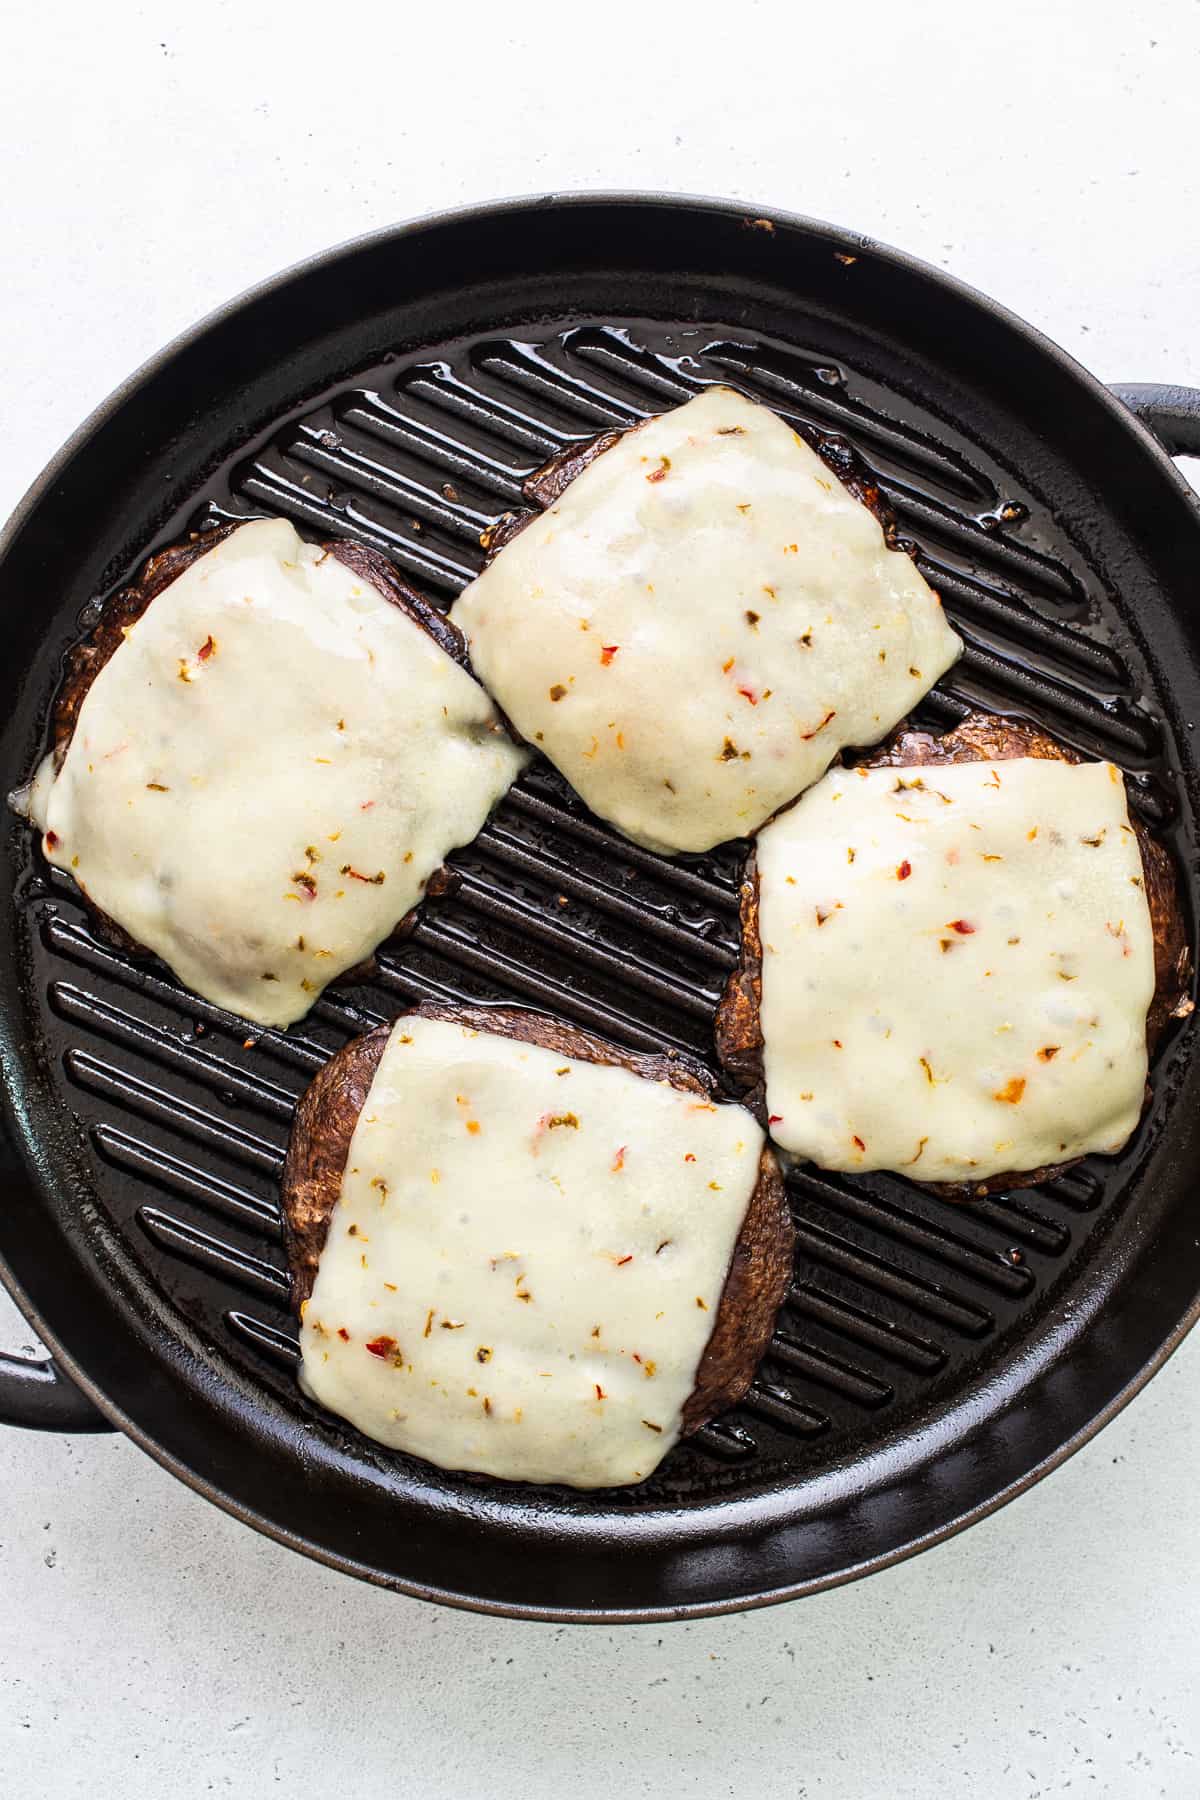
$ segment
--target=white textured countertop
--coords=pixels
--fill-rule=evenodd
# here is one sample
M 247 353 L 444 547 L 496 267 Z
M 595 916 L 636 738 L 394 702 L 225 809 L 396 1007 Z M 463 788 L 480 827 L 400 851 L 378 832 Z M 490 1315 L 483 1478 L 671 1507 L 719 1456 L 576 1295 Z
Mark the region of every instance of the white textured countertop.
M 748 1 L 717 13 L 611 2 L 570 15 L 476 7 L 352 9 L 212 0 L 205 6 L 10 10 L 0 68 L 3 427 L 0 431 L 0 514 L 85 413 L 161 343 L 246 285 L 336 241 L 433 208 L 546 187 L 641 187 L 730 194 L 859 227 L 951 269 L 1040 326 L 1104 379 L 1200 381 L 1200 188 L 1194 129 L 1200 7 L 1177 0 L 1134 8 L 1098 0 L 816 8 Z M 510 1623 L 438 1610 L 353 1583 L 261 1539 L 188 1492 L 124 1440 L 0 1432 L 0 1795 L 137 1799 L 308 1790 L 358 1797 L 769 1796 L 783 1800 L 1031 1799 L 1060 1794 L 1191 1800 L 1200 1792 L 1199 1333 L 1123 1416 L 1053 1478 L 968 1533 L 872 1580 L 780 1609 L 680 1626 L 590 1630 Z M 0 1301 L 0 1345 L 17 1348 L 29 1333 Z

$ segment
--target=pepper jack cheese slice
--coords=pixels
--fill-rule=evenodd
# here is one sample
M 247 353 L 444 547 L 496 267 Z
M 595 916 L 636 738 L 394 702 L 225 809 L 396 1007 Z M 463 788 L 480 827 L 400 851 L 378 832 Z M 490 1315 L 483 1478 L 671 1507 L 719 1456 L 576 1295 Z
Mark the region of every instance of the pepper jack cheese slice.
M 896 1170 L 928 1182 L 962 1182 L 1121 1149 L 1141 1117 L 1147 1069 L 1146 1018 L 1155 983 L 1151 921 L 1121 775 L 1112 764 L 1025 760 L 834 771 L 761 834 L 757 846 L 763 957 L 761 1013 L 770 1130 L 779 1145 L 827 1169 Z
M 622 437 L 578 475 L 555 505 L 527 525 L 456 602 L 452 616 L 469 641 L 474 666 L 522 735 L 545 751 L 594 811 L 643 845 L 665 852 L 698 851 L 751 831 L 821 775 L 842 747 L 878 742 L 914 705 L 958 656 L 961 645 L 911 558 L 887 548 L 879 523 L 796 433 L 767 408 L 718 386 Z
M 302 1312 L 302 1383 L 312 1397 L 374 1438 L 447 1468 L 588 1488 L 640 1481 L 675 1442 L 719 1306 L 734 1244 L 758 1177 L 764 1134 L 746 1110 L 631 1073 L 440 1020 L 406 1016 L 393 1029 L 358 1120 L 311 1295 Z
M 343 562 L 302 541 L 284 520 L 246 523 L 189 567 L 147 607 L 87 691 L 60 770 L 47 758 L 33 786 L 29 805 L 50 861 L 71 873 L 91 900 L 136 940 L 157 952 L 196 993 L 264 1025 L 284 1025 L 302 1016 L 328 981 L 369 954 L 413 905 L 446 852 L 474 837 L 525 761 L 480 686 L 407 615 Z

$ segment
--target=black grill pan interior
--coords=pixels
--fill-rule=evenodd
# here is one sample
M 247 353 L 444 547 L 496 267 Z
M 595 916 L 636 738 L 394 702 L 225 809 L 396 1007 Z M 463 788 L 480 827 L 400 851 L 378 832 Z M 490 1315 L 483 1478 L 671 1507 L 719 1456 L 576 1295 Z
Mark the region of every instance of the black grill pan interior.
M 736 880 L 743 845 L 670 862 L 630 845 L 590 817 L 550 766 L 539 760 L 520 780 L 473 846 L 454 855 L 452 890 L 427 904 L 407 941 L 384 952 L 376 980 L 329 993 L 288 1033 L 252 1028 L 183 992 L 161 964 L 132 964 L 97 937 L 69 882 L 44 867 L 27 833 L 12 828 L 24 1022 L 46 1095 L 75 1137 L 77 1197 L 108 1251 L 247 1406 L 287 1419 L 312 1457 L 369 1485 L 534 1533 L 688 1514 L 690 1532 L 742 1529 L 734 1502 L 809 1493 L 857 1468 L 860 1479 L 1014 1368 L 1080 1274 L 1117 1252 L 1182 1068 L 1177 1042 L 1160 1054 L 1148 1119 L 1120 1159 L 1092 1159 L 1042 1188 L 955 1207 L 896 1178 L 797 1172 L 789 1183 L 799 1236 L 795 1280 L 770 1352 L 744 1404 L 671 1454 L 651 1483 L 597 1497 L 477 1486 L 373 1447 L 301 1399 L 275 1192 L 295 1098 L 346 1038 L 422 998 L 510 1001 L 544 1009 L 638 1049 L 677 1046 L 712 1059 L 712 1011 L 736 951 Z M 283 514 L 312 538 L 349 536 L 380 547 L 438 603 L 448 605 L 481 565 L 480 531 L 519 501 L 522 478 L 563 445 L 674 405 L 711 381 L 729 382 L 835 448 L 848 445 L 873 475 L 968 647 L 917 717 L 944 729 L 973 706 L 1018 713 L 1127 771 L 1134 803 L 1192 867 L 1195 829 L 1170 706 L 1146 645 L 1148 575 L 1131 532 L 1098 514 L 1093 493 L 1037 429 L 1006 416 L 993 391 L 976 391 L 820 299 L 784 305 L 759 279 L 603 272 L 398 307 L 316 343 L 280 367 L 244 317 L 234 359 L 207 414 L 182 412 L 174 438 L 132 461 L 127 499 L 82 528 L 65 597 L 45 593 L 26 628 L 36 648 L 12 734 L 27 773 L 64 649 L 147 553 L 210 521 Z M 853 264 L 836 271 L 852 295 Z

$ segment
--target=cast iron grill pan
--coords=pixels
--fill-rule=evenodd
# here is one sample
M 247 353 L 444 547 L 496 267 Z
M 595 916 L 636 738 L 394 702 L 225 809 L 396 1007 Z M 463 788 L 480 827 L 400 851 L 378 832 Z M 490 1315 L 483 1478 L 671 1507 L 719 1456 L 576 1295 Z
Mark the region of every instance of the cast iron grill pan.
M 477 1486 L 375 1447 L 301 1398 L 276 1193 L 290 1121 L 303 1086 L 346 1039 L 420 999 L 514 1002 L 543 1009 L 637 1049 L 681 1048 L 712 1060 L 712 1013 L 736 951 L 736 879 L 744 845 L 671 861 L 634 847 L 593 819 L 542 759 L 519 780 L 473 846 L 454 854 L 451 891 L 425 904 L 409 937 L 382 953 L 376 979 L 329 993 L 289 1032 L 253 1027 L 184 992 L 162 964 L 130 962 L 96 934 L 70 883 L 40 861 L 31 835 L 14 828 L 21 1007 L 50 1104 L 77 1126 L 76 1199 L 99 1246 L 204 1361 L 211 1405 L 228 1389 L 253 1436 L 264 1411 L 285 1422 L 319 1515 L 341 1487 L 477 1524 L 497 1568 L 438 1582 L 410 1555 L 362 1571 L 401 1586 L 508 1609 L 610 1615 L 725 1605 L 785 1584 L 791 1571 L 777 1548 L 749 1582 L 744 1538 L 756 1515 L 778 1519 L 837 1470 L 866 1472 L 965 1402 L 1005 1385 L 1072 1279 L 1116 1257 L 1147 1160 L 1166 1125 L 1181 1062 L 1177 1033 L 1157 1059 L 1154 1100 L 1141 1130 L 1119 1159 L 1090 1159 L 1049 1185 L 955 1207 L 895 1177 L 796 1172 L 788 1182 L 799 1236 L 795 1278 L 769 1352 L 744 1403 L 672 1453 L 650 1483 L 602 1495 Z M 1195 826 L 1167 702 L 1139 641 L 1136 594 L 1119 585 L 1105 545 L 1051 503 L 978 413 L 952 413 L 887 344 L 791 301 L 785 330 L 748 294 L 690 293 L 688 277 L 668 278 L 671 305 L 618 311 L 613 297 L 651 298 L 644 276 L 594 275 L 607 303 L 553 309 L 497 293 L 494 316 L 432 342 L 397 309 L 384 358 L 344 373 L 333 342 L 319 385 L 211 448 L 179 504 L 95 521 L 104 586 L 77 575 L 56 619 L 45 595 L 40 650 L 28 680 L 44 713 L 63 647 L 152 550 L 212 522 L 283 515 L 313 539 L 346 536 L 379 547 L 436 602 L 447 606 L 481 566 L 480 531 L 521 502 L 521 480 L 562 446 L 676 404 L 717 381 L 770 405 L 834 458 L 852 453 L 876 481 L 967 646 L 962 660 L 919 709 L 918 722 L 944 730 L 974 707 L 1016 713 L 1127 772 L 1132 802 L 1192 868 Z M 691 1590 L 646 1589 L 641 1575 L 547 1576 L 541 1537 L 662 1550 L 674 1533 L 698 1546 Z

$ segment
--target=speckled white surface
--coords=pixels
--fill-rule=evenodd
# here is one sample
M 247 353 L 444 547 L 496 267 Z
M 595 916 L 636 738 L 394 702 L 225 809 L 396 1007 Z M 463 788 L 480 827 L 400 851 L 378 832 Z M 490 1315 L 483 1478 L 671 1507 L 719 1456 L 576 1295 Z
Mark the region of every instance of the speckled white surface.
M 3 431 L 0 435 L 0 511 L 7 511 L 77 420 L 161 342 L 252 281 L 334 241 L 431 208 L 552 186 L 638 186 L 727 193 L 843 221 L 947 266 L 1037 323 L 1105 379 L 1200 381 L 1200 188 L 1194 129 L 1200 6 L 1051 0 L 812 9 L 749 0 L 719 13 L 614 2 L 587 12 L 585 57 L 569 54 L 555 15 L 486 8 L 384 9 L 163 4 L 9 10 L 0 73 Z M 521 1625 L 438 1611 L 354 1584 L 269 1544 L 194 1497 L 123 1440 L 0 1435 L 0 1794 L 61 1800 L 104 1792 L 134 1800 L 275 1791 L 459 1798 L 769 1795 L 780 1800 L 1032 1800 L 1056 1794 L 1192 1800 L 1200 1791 L 1200 1446 L 1195 1338 L 1121 1419 L 1052 1479 L 962 1537 L 873 1580 L 782 1609 L 683 1626 L 594 1631 Z M 17 1346 L 28 1334 L 0 1302 L 0 1342 Z

